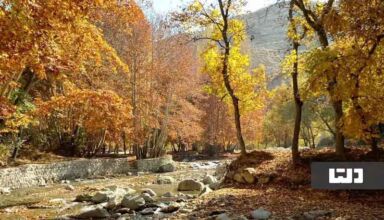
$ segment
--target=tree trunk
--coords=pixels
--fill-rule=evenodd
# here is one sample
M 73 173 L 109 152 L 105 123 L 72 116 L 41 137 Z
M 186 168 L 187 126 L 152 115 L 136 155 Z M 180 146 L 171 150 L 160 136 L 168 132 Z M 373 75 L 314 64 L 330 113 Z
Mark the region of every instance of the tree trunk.
M 335 135 L 336 133 L 335 140 L 336 154 L 342 158 L 343 160 L 345 157 L 345 152 L 344 143 L 345 139 L 343 134 L 340 122 L 341 122 L 343 116 L 342 101 L 336 101 L 332 103 L 335 113 Z
M 224 51 L 223 66 L 222 73 L 226 89 L 230 96 L 231 97 L 234 110 L 234 115 L 236 130 L 236 134 L 239 146 L 241 150 L 241 154 L 244 155 L 246 154 L 245 142 L 243 138 L 241 124 L 241 116 L 239 106 L 239 100 L 234 91 L 231 85 L 229 78 L 229 58 L 231 46 L 230 43 L 230 39 L 228 35 L 229 21 L 228 23 L 229 16 L 228 12 L 230 5 L 224 6 L 222 0 L 218 0 L 220 8 L 221 15 L 223 19 L 223 28 L 221 32 L 222 37 L 224 42 Z M 227 3 L 230 4 L 230 1 Z
M 299 140 L 301 127 L 302 113 L 302 109 L 303 103 L 301 99 L 298 82 L 298 64 L 299 52 L 298 50 L 300 45 L 298 41 L 297 40 L 293 40 L 293 50 L 295 53 L 295 59 L 293 65 L 293 71 L 291 75 L 292 76 L 293 88 L 293 94 L 295 105 L 295 121 L 293 134 L 292 141 L 292 158 L 293 164 L 297 164 L 298 163 L 300 159 L 299 144 Z M 294 24 L 293 15 L 293 1 L 292 1 L 290 6 L 289 13 L 289 18 L 291 23 Z M 295 27 L 294 31 L 297 32 Z
M 335 130 L 336 154 L 340 156 L 341 158 L 345 158 L 344 140 L 344 136 L 342 133 L 342 128 L 340 125 L 341 120 L 343 116 L 343 111 L 342 104 L 343 104 L 341 100 L 332 100 L 335 96 L 335 89 L 337 85 L 337 80 L 336 76 L 331 76 L 333 77 L 328 78 L 328 87 L 327 89 L 331 99 L 332 104 L 335 114 Z M 322 23 L 322 19 L 319 17 L 314 17 L 309 13 L 309 9 L 307 9 L 305 5 L 303 0 L 292 0 L 292 2 L 298 6 L 302 12 L 306 21 L 313 29 L 316 33 L 320 43 L 323 50 L 327 48 L 329 44 L 327 33 Z M 331 8 L 335 0 L 328 0 L 327 7 Z M 320 15 L 322 17 L 326 16 L 326 13 L 329 13 L 329 10 L 324 10 L 324 14 Z

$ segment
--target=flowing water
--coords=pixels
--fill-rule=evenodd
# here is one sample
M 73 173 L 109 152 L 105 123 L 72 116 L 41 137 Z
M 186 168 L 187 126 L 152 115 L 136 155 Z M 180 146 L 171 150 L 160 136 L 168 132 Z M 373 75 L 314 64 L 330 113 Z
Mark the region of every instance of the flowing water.
M 198 163 L 184 163 L 183 167 L 180 171 L 164 174 L 149 174 L 137 176 L 125 176 L 85 180 L 74 181 L 70 183 L 74 188 L 74 190 L 68 190 L 66 184 L 57 184 L 41 187 L 37 187 L 13 190 L 9 195 L 0 195 L 0 220 L 37 219 L 53 219 L 56 217 L 66 215 L 74 215 L 78 213 L 80 209 L 90 204 L 73 202 L 77 195 L 86 193 L 91 194 L 111 185 L 123 188 L 129 187 L 138 191 L 144 188 L 149 188 L 153 190 L 160 196 L 168 192 L 177 194 L 177 182 L 181 180 L 190 178 L 193 179 L 202 180 L 207 173 L 212 174 L 219 162 L 202 162 Z M 166 184 L 162 185 L 154 184 L 159 175 L 163 175 L 170 176 L 176 179 L 176 183 L 172 184 Z M 196 194 L 196 192 L 182 192 L 188 194 Z

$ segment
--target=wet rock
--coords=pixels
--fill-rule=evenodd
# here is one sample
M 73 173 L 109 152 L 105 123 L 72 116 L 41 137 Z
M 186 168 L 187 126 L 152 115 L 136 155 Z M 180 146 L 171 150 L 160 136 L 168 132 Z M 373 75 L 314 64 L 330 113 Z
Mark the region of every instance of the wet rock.
M 157 179 L 156 183 L 159 184 L 171 184 L 175 182 L 175 179 L 173 177 L 167 176 L 159 176 Z
M 141 195 L 143 199 L 144 199 L 146 203 L 151 203 L 155 201 L 155 200 L 152 196 L 147 193 L 144 193 Z
M 99 206 L 92 206 L 90 207 L 86 207 L 81 210 L 79 215 L 76 216 L 76 218 L 83 219 L 100 218 L 106 218 L 110 217 L 110 215 L 107 210 Z
M 205 185 L 209 185 L 217 182 L 217 179 L 211 175 L 207 175 L 203 180 L 203 182 Z
M 307 220 L 314 220 L 321 217 L 327 217 L 331 216 L 331 212 L 330 211 L 322 210 L 313 210 L 315 211 L 311 211 L 303 213 L 303 217 Z
M 136 210 L 145 205 L 145 199 L 140 196 L 132 196 L 128 195 L 124 197 L 121 203 L 121 206 L 124 207 L 134 210 Z
M 217 181 L 217 182 L 209 184 L 209 186 L 212 190 L 216 190 L 220 188 L 221 184 L 221 181 Z
M 96 193 L 92 198 L 92 202 L 96 203 L 96 204 L 100 203 L 107 202 L 114 197 L 113 192 L 111 191 L 100 191 Z
M 126 214 L 131 212 L 132 211 L 128 208 L 121 208 L 119 209 L 115 212 L 122 214 Z
M 76 202 L 88 202 L 92 201 L 92 196 L 88 194 L 79 194 L 81 195 L 77 195 L 75 201 Z
M 258 208 L 258 209 L 251 212 L 251 215 L 252 219 L 260 220 L 264 220 L 269 219 L 270 215 L 271 217 L 271 212 L 268 211 L 262 208 Z
M 150 195 L 152 197 L 158 196 L 157 195 L 152 189 L 146 188 L 144 189 L 142 189 L 142 193 L 146 193 Z
M 199 195 L 199 196 L 203 196 L 208 194 L 212 192 L 212 188 L 211 190 L 209 186 L 205 186 Z
M 170 198 L 175 196 L 170 192 L 166 192 L 168 193 L 165 193 L 161 196 L 163 197 Z
M 227 168 L 228 164 L 224 163 L 226 164 L 221 164 L 217 166 L 215 171 L 214 176 L 218 179 L 220 179 L 224 178 L 227 172 Z
M 197 197 L 194 195 L 187 194 L 186 197 L 188 199 L 195 199 Z
M 115 214 L 111 215 L 111 218 L 113 219 L 117 219 L 123 214 L 119 213 L 113 213 Z
M 146 208 L 139 212 L 140 214 L 145 215 L 153 215 L 157 210 L 157 208 L 150 207 L 152 208 Z
M 127 187 L 128 188 L 124 188 L 126 196 L 128 193 L 128 195 L 132 195 L 136 193 L 136 190 L 135 190 L 131 188 Z
M 181 208 L 178 206 L 170 205 L 162 208 L 161 209 L 160 211 L 164 213 L 172 213 L 177 211 Z
M 180 182 L 178 186 L 178 191 L 201 191 L 203 189 L 204 185 L 203 183 L 190 179 L 188 179 Z
M 175 163 L 170 162 L 170 163 L 165 164 L 160 166 L 158 170 L 159 173 L 174 172 L 176 170 L 176 166 Z
M 183 198 L 179 198 L 175 201 L 178 203 L 183 203 L 187 202 L 187 200 Z
M 112 198 L 106 203 L 105 208 L 109 209 L 110 210 L 117 208 L 119 206 L 120 206 L 122 199 L 121 197 L 115 197 L 113 198 Z

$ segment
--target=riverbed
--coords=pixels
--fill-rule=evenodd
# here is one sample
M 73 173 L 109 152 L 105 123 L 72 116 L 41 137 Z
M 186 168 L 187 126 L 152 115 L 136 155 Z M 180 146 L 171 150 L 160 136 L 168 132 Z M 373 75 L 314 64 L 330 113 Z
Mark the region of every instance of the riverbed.
M 178 163 L 178 167 L 177 171 L 163 174 L 153 173 L 130 173 L 126 175 L 121 175 L 105 177 L 99 177 L 91 179 L 80 179 L 69 181 L 69 180 L 54 184 L 14 190 L 10 193 L 5 195 L 0 195 L 0 219 L 53 219 L 64 216 L 74 216 L 78 214 L 80 209 L 90 204 L 74 202 L 77 195 L 86 193 L 93 194 L 102 189 L 110 186 L 114 186 L 122 188 L 131 188 L 138 191 L 144 188 L 149 188 L 155 191 L 161 201 L 161 195 L 169 192 L 173 194 L 177 195 L 177 183 L 182 180 L 187 179 L 193 179 L 201 181 L 207 174 L 213 174 L 219 164 L 225 163 L 223 161 L 202 161 L 198 162 L 186 162 Z M 156 183 L 156 179 L 160 176 L 168 176 L 173 177 L 176 181 L 172 184 L 168 184 L 160 185 Z M 193 196 L 197 196 L 199 192 L 182 192 Z

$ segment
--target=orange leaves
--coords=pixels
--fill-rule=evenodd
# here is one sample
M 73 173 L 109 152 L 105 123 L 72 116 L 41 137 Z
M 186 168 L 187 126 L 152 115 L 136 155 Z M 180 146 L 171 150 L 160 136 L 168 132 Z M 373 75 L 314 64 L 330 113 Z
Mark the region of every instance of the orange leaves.
M 2 97 L 0 97 L 0 121 L 5 119 L 12 115 L 15 111 L 16 110 L 14 106 L 6 99 Z
M 64 96 L 60 96 L 52 97 L 50 101 L 44 102 L 40 101 L 36 103 L 38 108 L 34 114 L 40 119 L 40 126 L 44 127 L 46 118 L 56 117 L 56 123 L 62 127 L 78 126 L 86 130 L 87 134 L 91 136 L 97 136 L 102 130 L 106 131 L 106 135 L 107 139 L 112 140 L 119 137 L 123 132 L 129 132 L 129 122 L 131 119 L 131 106 L 125 102 L 115 93 L 111 91 L 101 90 L 97 91 L 85 90 L 75 90 Z

